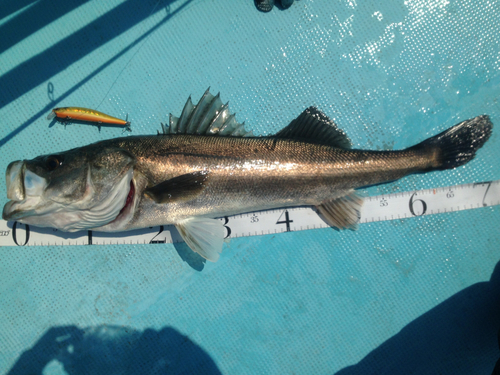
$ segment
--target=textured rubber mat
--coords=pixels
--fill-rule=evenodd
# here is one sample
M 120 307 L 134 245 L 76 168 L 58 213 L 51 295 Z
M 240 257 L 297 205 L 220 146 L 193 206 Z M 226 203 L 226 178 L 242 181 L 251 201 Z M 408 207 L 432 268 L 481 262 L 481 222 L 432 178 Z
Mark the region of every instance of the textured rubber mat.
M 322 229 L 234 239 L 225 245 L 218 263 L 204 263 L 183 244 L 0 247 L 0 372 L 16 374 L 178 374 L 491 374 L 500 355 L 496 335 L 500 327 L 500 212 L 497 206 L 409 219 L 360 225 L 358 232 Z M 346 132 L 356 147 L 376 150 L 406 148 L 465 119 L 488 113 L 494 125 L 493 135 L 471 163 L 454 170 L 411 176 L 396 182 L 366 189 L 368 196 L 500 179 L 500 53 L 500 3 L 496 1 L 392 0 L 378 2 L 357 0 L 296 0 L 290 8 L 260 13 L 252 0 L 6 1 L 0 3 L 0 170 L 5 170 L 8 163 L 123 135 L 121 129 L 77 124 L 61 125 L 45 119 L 54 107 L 75 106 L 92 108 L 132 122 L 132 135 L 155 134 L 170 112 L 178 117 L 189 94 L 196 102 L 209 86 L 236 114 L 236 119 L 257 135 L 275 134 L 309 106 L 317 106 Z M 5 182 L 0 185 L 2 204 L 7 201 Z

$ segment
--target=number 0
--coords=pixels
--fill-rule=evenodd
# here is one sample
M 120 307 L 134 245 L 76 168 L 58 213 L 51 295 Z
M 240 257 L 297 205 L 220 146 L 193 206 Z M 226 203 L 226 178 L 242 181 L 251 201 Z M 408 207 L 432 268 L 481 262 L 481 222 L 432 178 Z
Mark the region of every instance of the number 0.
M 18 222 L 16 221 L 15 220 L 13 227 L 12 233 L 14 242 L 17 246 L 24 246 L 28 243 L 30 235 L 30 232 L 29 225 L 25 224 L 25 229 L 26 227 L 25 234 L 25 240 L 23 244 L 19 244 L 17 238 L 17 226 Z

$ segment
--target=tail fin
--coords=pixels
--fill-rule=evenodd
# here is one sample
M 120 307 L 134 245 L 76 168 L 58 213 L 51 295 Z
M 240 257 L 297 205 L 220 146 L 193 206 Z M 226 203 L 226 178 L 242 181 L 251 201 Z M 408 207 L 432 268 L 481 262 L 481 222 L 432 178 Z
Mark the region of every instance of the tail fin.
M 132 122 L 128 121 L 128 113 L 127 113 L 125 121 L 126 121 L 126 123 L 123 131 L 131 131 L 131 123 Z
M 462 122 L 437 135 L 430 138 L 410 148 L 413 149 L 431 149 L 437 155 L 436 165 L 431 169 L 440 170 L 450 169 L 461 166 L 473 159 L 478 149 L 482 147 L 489 138 L 492 131 L 492 123 L 487 115 L 483 115 Z
M 55 110 L 52 110 L 47 117 L 47 120 L 52 120 L 55 116 L 56 118 L 56 114 Z

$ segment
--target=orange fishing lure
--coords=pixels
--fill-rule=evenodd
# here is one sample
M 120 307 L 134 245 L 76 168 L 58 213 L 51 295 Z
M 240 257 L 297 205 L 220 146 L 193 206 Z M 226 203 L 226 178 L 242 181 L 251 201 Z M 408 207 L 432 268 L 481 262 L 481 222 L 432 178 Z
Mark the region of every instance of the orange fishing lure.
M 62 122 L 71 121 L 89 122 L 96 124 L 100 127 L 102 124 L 106 124 L 125 127 L 125 129 L 130 131 L 130 121 L 119 119 L 101 112 L 87 108 L 77 107 L 62 107 L 58 108 L 54 108 L 47 117 L 48 120 L 55 119 Z

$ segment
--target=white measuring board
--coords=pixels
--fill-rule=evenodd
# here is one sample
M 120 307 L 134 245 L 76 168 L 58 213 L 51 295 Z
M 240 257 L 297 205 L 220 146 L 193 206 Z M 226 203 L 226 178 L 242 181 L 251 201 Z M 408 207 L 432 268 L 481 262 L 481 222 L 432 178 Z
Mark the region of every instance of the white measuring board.
M 486 207 L 500 204 L 500 180 L 487 182 L 468 184 L 370 197 L 366 197 L 362 208 L 360 223 L 364 223 L 408 218 L 419 216 Z M 68 233 L 50 228 L 40 228 L 14 222 L 0 221 L 0 246 L 35 246 L 117 244 L 149 244 L 183 242 L 175 227 L 170 225 L 116 233 L 109 233 L 90 231 L 83 231 Z M 310 206 L 254 212 L 221 218 L 225 228 L 226 238 L 232 238 L 329 227 Z

